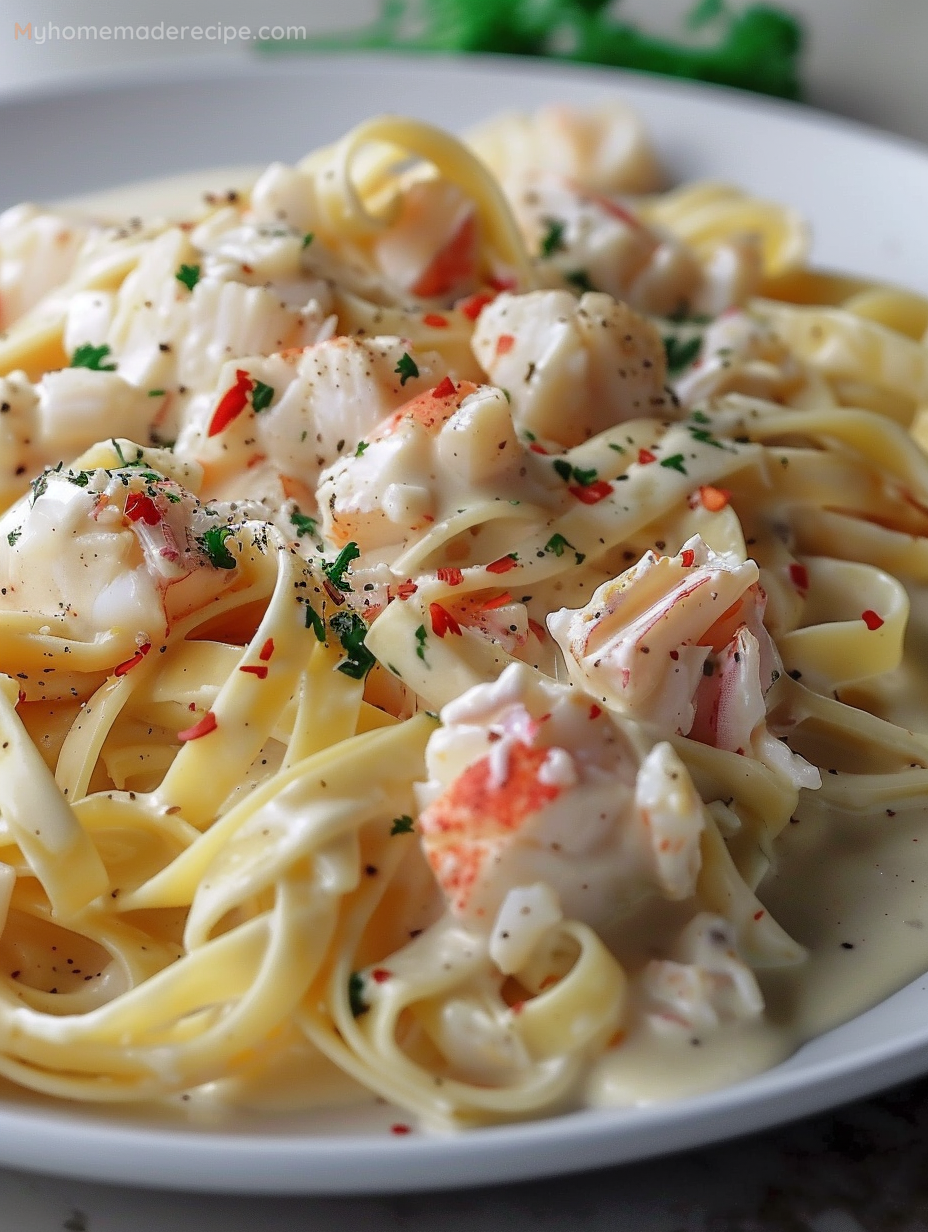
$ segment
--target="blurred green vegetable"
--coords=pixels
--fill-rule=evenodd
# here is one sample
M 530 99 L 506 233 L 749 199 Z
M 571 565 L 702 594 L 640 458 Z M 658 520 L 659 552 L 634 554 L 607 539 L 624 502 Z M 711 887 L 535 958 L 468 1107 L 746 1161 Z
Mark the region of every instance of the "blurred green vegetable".
M 692 31 L 717 27 L 715 42 L 692 45 L 650 35 L 615 17 L 611 0 L 381 0 L 381 11 L 374 23 L 359 31 L 294 41 L 269 41 L 258 45 L 267 51 L 395 49 L 399 50 L 510 54 L 553 57 L 562 60 L 629 68 L 732 86 L 796 100 L 802 94 L 798 70 L 804 34 L 798 19 L 781 10 L 761 3 L 738 12 L 730 11 L 724 0 L 698 0 L 685 22 Z

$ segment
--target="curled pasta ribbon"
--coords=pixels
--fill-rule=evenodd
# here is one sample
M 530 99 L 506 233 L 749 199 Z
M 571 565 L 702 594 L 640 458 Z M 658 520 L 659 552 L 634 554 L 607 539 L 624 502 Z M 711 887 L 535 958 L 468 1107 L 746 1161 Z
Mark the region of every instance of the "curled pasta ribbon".
M 301 166 L 313 175 L 318 199 L 323 216 L 334 235 L 359 240 L 375 234 L 390 224 L 396 208 L 396 166 L 413 155 L 432 164 L 442 176 L 459 186 L 474 203 L 488 243 L 496 258 L 516 275 L 520 291 L 532 289 L 537 285 L 522 238 L 502 191 L 485 166 L 467 147 L 445 132 L 429 124 L 408 118 L 385 115 L 363 122 L 333 146 L 312 155 Z M 373 142 L 382 147 L 373 155 L 364 152 Z

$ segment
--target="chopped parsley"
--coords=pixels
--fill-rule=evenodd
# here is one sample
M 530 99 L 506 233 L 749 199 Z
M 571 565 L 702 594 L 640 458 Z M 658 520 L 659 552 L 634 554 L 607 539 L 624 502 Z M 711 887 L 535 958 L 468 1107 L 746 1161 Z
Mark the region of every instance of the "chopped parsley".
M 148 397 L 161 397 L 166 394 L 166 390 L 162 389 L 153 389 L 148 391 Z
M 367 648 L 364 641 L 367 628 L 362 618 L 355 612 L 343 611 L 335 614 L 330 621 L 331 627 L 336 634 L 347 657 L 346 661 L 338 665 L 338 670 L 353 679 L 362 680 L 376 663 L 376 658 Z
M 588 273 L 582 269 L 579 269 L 565 273 L 564 277 L 566 281 L 578 291 L 582 293 L 594 292 L 595 288 L 589 277 Z
M 368 447 L 369 443 L 363 440 L 358 443 L 354 456 L 357 457 L 361 457 Z
M 298 539 L 304 536 L 317 536 L 317 524 L 316 520 L 309 516 L 302 513 L 298 507 L 295 507 L 290 514 L 290 521 L 296 529 Z
M 312 243 L 315 237 L 314 232 L 308 232 L 304 234 L 302 241 L 302 250 L 308 248 Z
M 559 458 L 554 460 L 552 464 L 557 474 L 568 484 L 572 481 L 581 487 L 588 487 L 597 481 L 598 473 L 595 468 L 584 469 L 571 466 L 565 459 Z
M 136 455 L 134 459 L 130 460 L 125 457 L 120 444 L 117 439 L 111 437 L 110 442 L 122 467 L 128 468 L 144 466 L 144 452 L 141 447 L 136 446 Z
M 400 358 L 394 372 L 400 376 L 400 383 L 403 387 L 409 379 L 420 377 L 419 369 L 416 363 L 408 353 L 404 352 Z
M 84 368 L 95 371 L 115 371 L 116 363 L 105 363 L 111 352 L 107 343 L 96 347 L 88 343 L 79 346 L 75 349 L 70 362 L 70 368 Z
M 359 557 L 361 553 L 357 543 L 351 541 L 340 552 L 334 562 L 323 566 L 325 572 L 330 582 L 338 589 L 344 591 L 349 591 L 351 588 L 344 575 L 351 562 Z
M 273 399 L 275 391 L 273 387 L 264 383 L 259 380 L 255 380 L 251 396 L 252 406 L 254 413 L 259 413 L 267 409 Z
M 233 530 L 227 526 L 218 525 L 209 528 L 202 536 L 198 536 L 196 541 L 198 545 L 214 567 L 227 570 L 236 568 L 236 559 L 225 545 L 227 539 L 233 535 Z
M 391 836 L 413 832 L 414 824 L 412 817 L 408 815 L 403 815 L 393 820 L 390 832 Z
M 546 230 L 540 241 L 539 250 L 540 258 L 549 259 L 558 251 L 565 250 L 567 246 L 564 240 L 565 222 L 556 218 L 545 218 Z
M 80 471 L 75 473 L 67 473 L 65 477 L 73 484 L 81 488 L 86 488 L 89 484 L 92 472 L 86 471 Z
M 356 1019 L 368 1011 L 370 1007 L 363 997 L 365 982 L 360 972 L 351 972 L 348 983 L 348 996 L 351 1013 Z
M 709 445 L 717 448 L 724 449 L 724 445 L 712 435 L 711 431 L 705 428 L 698 428 L 691 425 L 686 425 L 693 439 L 701 443 Z
M 181 264 L 175 274 L 176 280 L 180 282 L 191 292 L 199 280 L 201 273 L 201 268 L 199 264 L 187 265 L 189 264 Z
M 305 628 L 313 630 L 319 642 L 325 643 L 326 639 L 324 622 L 307 598 L 302 600 L 305 605 Z
M 703 413 L 702 411 L 697 409 L 692 412 L 691 417 L 693 420 L 700 424 L 708 424 L 711 422 L 708 416 Z
M 555 533 L 547 543 L 544 548 L 545 553 L 553 553 L 557 558 L 563 555 L 565 548 L 568 548 L 574 552 L 577 565 L 581 564 L 586 558 L 584 553 L 577 551 L 571 543 L 561 534 Z M 528 596 L 522 601 L 525 602 L 531 596 Z
M 427 631 L 424 625 L 420 625 L 415 631 L 415 637 L 417 642 L 416 655 L 428 666 L 425 656 L 425 648 L 427 637 Z
M 690 365 L 701 349 L 702 341 L 700 337 L 694 337 L 682 342 L 677 336 L 670 335 L 663 338 L 665 352 L 668 370 L 671 374 L 677 374 Z
M 685 460 L 683 453 L 678 453 L 660 461 L 660 465 L 666 468 L 673 469 L 684 475 L 688 474 L 684 466 Z
M 22 533 L 21 529 L 15 529 L 9 532 L 7 536 L 8 542 L 11 547 L 15 545 Z

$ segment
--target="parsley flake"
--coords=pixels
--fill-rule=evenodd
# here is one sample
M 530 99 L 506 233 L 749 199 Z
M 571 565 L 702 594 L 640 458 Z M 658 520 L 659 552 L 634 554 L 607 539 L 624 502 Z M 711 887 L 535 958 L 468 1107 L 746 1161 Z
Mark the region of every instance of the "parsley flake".
M 308 248 L 312 243 L 315 237 L 314 232 L 308 232 L 304 234 L 302 241 L 302 250 Z
M 358 972 L 351 972 L 348 983 L 348 996 L 350 1009 L 354 1018 L 359 1017 L 368 1011 L 370 1007 L 363 995 L 365 984 L 363 976 Z
M 556 532 L 549 540 L 545 546 L 544 551 L 547 553 L 551 552 L 558 557 L 562 556 L 565 548 L 569 548 L 573 550 L 573 545 L 562 535 Z
M 199 264 L 181 264 L 175 274 L 176 280 L 180 282 L 191 292 L 201 277 L 201 268 Z
M 70 362 L 70 368 L 84 368 L 94 371 L 115 371 L 116 364 L 103 362 L 110 354 L 110 347 L 106 344 L 96 347 L 88 343 L 79 346 L 75 349 Z
M 236 568 L 236 559 L 225 545 L 227 539 L 233 535 L 233 531 L 230 527 L 218 525 L 209 528 L 202 536 L 198 536 L 196 541 L 198 545 L 214 567 L 227 570 Z
M 701 338 L 695 337 L 682 341 L 674 336 L 666 336 L 663 340 L 668 370 L 672 375 L 677 374 L 690 365 L 700 351 L 702 344 Z
M 361 457 L 368 447 L 370 443 L 362 440 L 358 444 L 354 456 L 357 457 Z
M 419 369 L 416 363 L 408 353 L 404 352 L 400 358 L 394 372 L 400 376 L 400 383 L 403 387 L 409 379 L 420 377 Z
M 15 529 L 9 532 L 7 536 L 8 542 L 11 547 L 15 545 L 22 533 L 21 529 Z
M 408 815 L 403 815 L 393 820 L 390 833 L 391 836 L 413 832 L 414 824 L 412 817 Z
M 305 609 L 305 628 L 313 630 L 319 642 L 324 643 L 326 640 L 324 623 L 322 619 L 308 600 L 304 599 Z
M 290 521 L 296 529 L 298 538 L 305 536 L 317 536 L 317 524 L 316 520 L 309 516 L 302 513 L 296 505 L 290 514 Z
M 255 413 L 260 413 L 269 407 L 273 399 L 275 391 L 273 387 L 258 380 L 255 380 L 253 389 L 251 394 L 252 408 Z
M 680 453 L 661 460 L 660 465 L 666 468 L 673 469 L 684 475 L 688 474 L 684 466 L 685 461 L 684 455 Z
M 581 293 L 595 292 L 595 288 L 586 270 L 578 269 L 573 271 L 567 272 L 564 276 L 566 281 L 578 291 Z
M 148 391 L 148 397 L 161 397 L 166 394 L 166 390 L 162 389 L 153 389 Z
M 357 559 L 361 554 L 357 543 L 351 541 L 340 552 L 334 562 L 323 566 L 325 572 L 330 582 L 338 589 L 344 591 L 351 590 L 350 584 L 344 579 L 344 573 L 353 560 Z
M 564 251 L 567 246 L 564 240 L 565 222 L 556 218 L 545 218 L 546 230 L 540 241 L 539 250 L 540 258 L 549 259 L 558 251 Z
M 354 679 L 363 680 L 376 662 L 376 658 L 367 648 L 364 641 L 367 628 L 362 618 L 355 612 L 342 611 L 335 614 L 330 621 L 331 627 L 336 634 L 347 657 L 346 661 L 339 664 L 337 670 Z
M 417 642 L 416 655 L 428 666 L 429 666 L 425 657 L 425 648 L 427 637 L 427 631 L 424 625 L 420 625 L 415 631 L 415 637 Z

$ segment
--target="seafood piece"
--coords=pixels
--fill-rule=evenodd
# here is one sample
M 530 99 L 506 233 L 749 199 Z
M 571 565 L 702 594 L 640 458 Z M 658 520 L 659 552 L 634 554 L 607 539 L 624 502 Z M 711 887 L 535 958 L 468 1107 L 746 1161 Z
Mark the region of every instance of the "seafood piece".
M 0 213 L 0 329 L 6 329 L 36 305 L 48 292 L 66 282 L 74 267 L 79 253 L 90 229 L 86 222 L 80 222 L 29 204 L 21 204 Z
M 520 664 L 510 664 L 495 683 L 476 686 L 442 710 L 442 727 L 431 738 L 427 751 L 428 782 L 418 790 L 423 810 L 417 823 L 425 853 L 454 916 L 490 927 L 513 890 L 543 882 L 552 889 L 564 914 L 603 930 L 643 896 L 656 893 L 674 901 L 693 894 L 700 865 L 700 836 L 704 825 L 702 804 L 685 769 L 668 743 L 655 745 L 645 756 L 632 737 L 584 692 L 552 682 Z
M 504 293 L 482 310 L 473 338 L 473 351 L 492 382 L 507 391 L 511 400 L 513 421 L 520 435 L 557 443 L 569 449 L 617 423 L 646 416 L 677 418 L 673 400 L 665 388 L 666 366 L 663 343 L 655 327 L 624 305 L 603 294 L 584 294 L 579 302 L 567 291 L 541 291 L 517 296 Z

